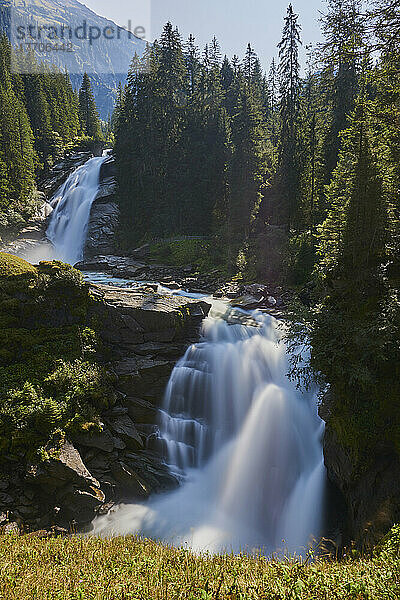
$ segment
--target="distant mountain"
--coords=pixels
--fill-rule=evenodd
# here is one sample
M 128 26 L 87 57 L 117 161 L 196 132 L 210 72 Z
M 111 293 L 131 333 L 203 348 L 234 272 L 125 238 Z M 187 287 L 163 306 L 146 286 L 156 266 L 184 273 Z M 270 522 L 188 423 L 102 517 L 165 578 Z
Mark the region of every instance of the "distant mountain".
M 113 110 L 118 82 L 125 82 L 129 65 L 135 52 L 141 55 L 145 47 L 145 42 L 106 18 L 100 16 L 76 0 L 1 0 L 0 26 L 5 29 L 13 45 L 20 45 L 27 48 L 31 43 L 37 58 L 42 61 L 51 62 L 61 68 L 68 70 L 74 87 L 79 87 L 84 71 L 90 75 L 97 104 L 101 116 L 104 120 Z

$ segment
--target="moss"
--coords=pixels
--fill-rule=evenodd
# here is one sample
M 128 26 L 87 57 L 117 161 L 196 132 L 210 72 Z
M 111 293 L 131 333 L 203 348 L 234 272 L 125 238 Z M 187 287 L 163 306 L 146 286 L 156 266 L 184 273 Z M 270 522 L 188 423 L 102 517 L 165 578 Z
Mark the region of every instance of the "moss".
M 84 282 L 80 272 L 61 262 L 43 262 L 36 268 L 13 256 L 9 262 L 7 255 L 3 262 L 9 266 L 3 268 L 3 284 L 0 295 L 0 458 L 6 459 L 8 455 L 31 457 L 48 439 L 56 429 L 67 429 L 73 421 L 76 427 L 90 423 L 96 424 L 102 411 L 112 405 L 114 396 L 111 384 L 104 369 L 96 363 L 101 359 L 98 353 L 99 344 L 95 330 L 90 325 L 89 310 L 95 301 L 89 294 L 89 289 Z
M 0 278 L 19 277 L 23 275 L 34 275 L 37 271 L 35 267 L 23 259 L 13 255 L 6 253 L 0 252 Z

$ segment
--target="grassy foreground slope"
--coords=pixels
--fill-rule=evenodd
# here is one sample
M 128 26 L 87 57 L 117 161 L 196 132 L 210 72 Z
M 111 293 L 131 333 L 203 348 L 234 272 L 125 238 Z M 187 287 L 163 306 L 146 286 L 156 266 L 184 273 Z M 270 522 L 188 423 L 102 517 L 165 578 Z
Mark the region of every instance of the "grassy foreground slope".
M 140 540 L 133 537 L 109 539 L 71 537 L 67 538 L 40 539 L 32 535 L 17 537 L 10 535 L 0 536 L 0 598 L 10 600 L 32 599 L 71 600 L 256 600 L 333 600 L 337 599 L 356 600 L 397 600 L 400 596 L 400 527 L 396 527 L 372 557 L 346 559 L 340 562 L 319 560 L 309 563 L 301 563 L 294 561 L 268 561 L 264 558 L 226 555 L 216 556 L 196 556 L 186 549 L 175 549 L 147 540 Z

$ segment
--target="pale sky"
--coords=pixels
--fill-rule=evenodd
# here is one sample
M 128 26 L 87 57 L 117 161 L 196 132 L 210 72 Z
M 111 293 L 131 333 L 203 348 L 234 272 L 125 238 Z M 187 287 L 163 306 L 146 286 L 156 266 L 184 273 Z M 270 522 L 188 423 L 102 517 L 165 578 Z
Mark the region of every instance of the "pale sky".
M 149 34 L 145 37 L 151 41 L 159 36 L 163 26 L 169 19 L 177 27 L 185 39 L 191 32 L 196 38 L 197 44 L 202 48 L 215 34 L 219 41 L 223 52 L 230 57 L 235 53 L 242 59 L 248 42 L 252 43 L 265 69 L 269 67 L 272 57 L 278 55 L 276 46 L 280 39 L 284 17 L 290 0 L 113 0 L 80 0 L 97 13 L 110 19 L 127 28 L 129 20 L 132 24 L 132 31 L 138 26 L 143 26 Z M 302 34 L 303 46 L 318 42 L 320 38 L 318 17 L 325 8 L 325 0 L 293 0 L 292 4 L 302 26 Z M 302 63 L 306 51 L 302 51 Z

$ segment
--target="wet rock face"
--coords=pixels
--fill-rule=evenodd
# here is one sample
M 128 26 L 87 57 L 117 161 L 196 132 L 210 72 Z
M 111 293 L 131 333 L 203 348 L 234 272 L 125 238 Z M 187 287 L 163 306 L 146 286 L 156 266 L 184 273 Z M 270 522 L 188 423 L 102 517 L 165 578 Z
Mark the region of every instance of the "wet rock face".
M 393 524 L 400 522 L 400 461 L 394 450 L 384 443 L 377 447 L 369 450 L 368 456 L 358 455 L 353 451 L 341 444 L 333 428 L 329 423 L 329 415 L 324 440 L 324 455 L 329 479 L 341 493 L 344 504 L 340 507 L 343 526 L 343 542 L 346 544 L 353 540 L 359 548 L 371 548 L 386 534 Z
M 74 523 L 81 525 L 91 522 L 100 506 L 105 502 L 105 494 L 100 488 L 100 483 L 89 471 L 85 465 L 78 450 L 67 439 L 58 447 L 53 449 L 55 455 L 37 465 L 32 465 L 28 470 L 24 481 L 32 486 L 33 494 L 31 500 L 35 501 L 37 505 L 28 502 L 26 506 L 27 510 L 22 512 L 22 517 L 37 516 L 37 525 L 48 526 L 53 525 L 52 521 L 68 526 Z M 17 512 L 21 513 L 21 508 L 17 507 Z
M 44 192 L 49 199 L 64 182 L 73 170 L 84 164 L 88 160 L 93 156 L 90 152 L 76 152 L 66 156 L 52 168 L 50 172 L 46 173 L 39 183 L 38 188 Z
M 120 213 L 118 205 L 115 200 L 116 185 L 115 172 L 115 163 L 114 159 L 111 155 L 102 165 L 100 173 L 99 188 L 98 194 L 96 199 L 92 206 L 88 227 L 87 238 L 85 249 L 85 257 L 88 258 L 101 254 L 113 254 L 115 243 L 115 232 L 118 226 Z

